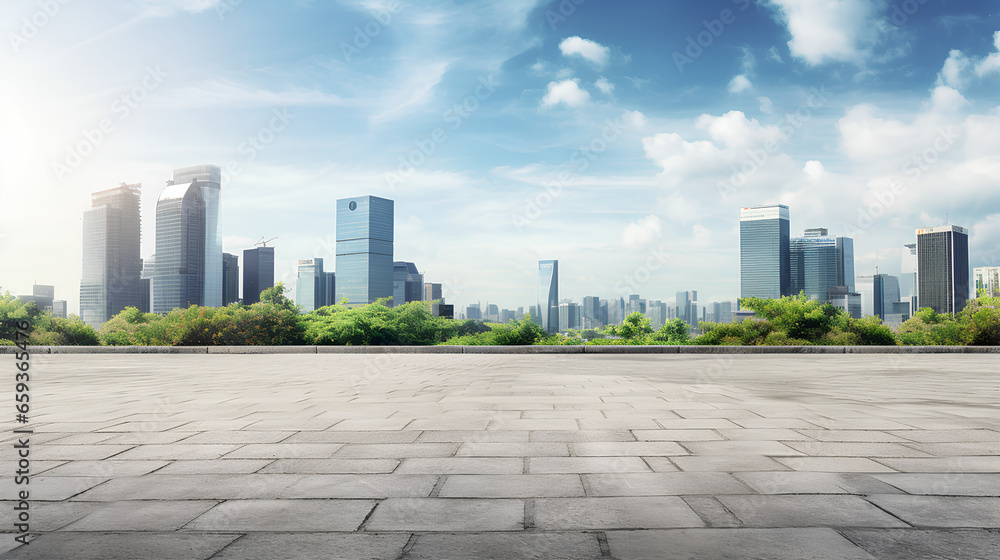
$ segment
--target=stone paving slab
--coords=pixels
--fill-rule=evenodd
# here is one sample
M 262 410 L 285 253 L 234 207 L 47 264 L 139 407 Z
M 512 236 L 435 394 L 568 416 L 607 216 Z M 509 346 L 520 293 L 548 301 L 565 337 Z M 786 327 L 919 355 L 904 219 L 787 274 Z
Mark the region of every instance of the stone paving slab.
M 352 354 L 203 354 L 49 354 L 33 366 L 31 459 L 32 545 L 15 548 L 10 521 L 16 489 L 9 476 L 2 487 L 0 558 L 606 558 L 995 558 L 1000 534 L 1000 405 L 996 402 L 998 354 L 798 354 L 756 355 L 666 354 Z M 12 450 L 14 423 L 1 422 L 3 447 Z M 13 473 L 16 455 L 0 456 L 0 468 Z M 357 370 L 370 373 L 357 384 Z

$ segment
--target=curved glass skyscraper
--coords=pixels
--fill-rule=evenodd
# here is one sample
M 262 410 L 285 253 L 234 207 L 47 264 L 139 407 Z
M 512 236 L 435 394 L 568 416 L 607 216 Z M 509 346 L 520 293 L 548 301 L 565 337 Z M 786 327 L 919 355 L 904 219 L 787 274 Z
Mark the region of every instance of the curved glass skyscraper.
M 548 333 L 554 334 L 559 332 L 558 270 L 558 260 L 543 260 L 538 263 L 539 277 L 537 305 L 541 327 Z
M 204 225 L 205 232 L 204 241 L 204 281 L 201 305 L 212 307 L 219 307 L 223 305 L 223 276 L 222 237 L 220 227 L 221 189 L 221 167 L 213 165 L 199 165 L 190 167 L 175 169 L 173 173 L 173 184 L 189 184 L 197 180 L 205 210 Z
M 192 304 L 203 305 L 205 289 L 206 205 L 202 195 L 203 190 L 197 180 L 186 184 L 180 183 L 167 186 L 161 194 L 156 204 L 156 233 L 155 237 L 156 257 L 152 286 L 153 298 L 152 313 L 165 314 L 176 308 L 185 308 Z M 220 270 L 219 287 L 221 304 L 221 271 L 222 259 L 220 251 L 218 262 Z

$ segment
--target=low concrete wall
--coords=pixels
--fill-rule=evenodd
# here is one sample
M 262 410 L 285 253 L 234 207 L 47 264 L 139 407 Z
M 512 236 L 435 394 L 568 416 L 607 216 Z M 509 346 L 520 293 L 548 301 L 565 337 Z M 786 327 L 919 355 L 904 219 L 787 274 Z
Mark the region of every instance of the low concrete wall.
M 143 354 L 147 353 L 166 354 L 868 354 L 877 353 L 912 354 L 1000 354 L 1000 346 L 713 346 L 667 345 L 634 346 L 624 345 L 567 346 L 210 346 L 183 347 L 179 346 L 29 346 L 29 351 L 38 354 Z M 12 354 L 19 350 L 13 346 L 0 346 L 0 354 Z

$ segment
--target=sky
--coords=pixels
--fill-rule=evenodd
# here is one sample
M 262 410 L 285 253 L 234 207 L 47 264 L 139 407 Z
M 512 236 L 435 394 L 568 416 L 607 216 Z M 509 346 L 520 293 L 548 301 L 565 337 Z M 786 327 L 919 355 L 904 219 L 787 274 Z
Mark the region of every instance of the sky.
M 336 199 L 369 194 L 395 200 L 395 260 L 412 261 L 459 308 L 478 301 L 512 309 L 535 304 L 538 260 L 560 260 L 560 298 L 619 297 L 634 293 L 670 302 L 677 291 L 698 290 L 700 303 L 739 297 L 739 209 L 776 202 L 789 206 L 792 235 L 815 226 L 855 239 L 856 274 L 898 273 L 902 246 L 915 241 L 915 228 L 951 223 L 969 228 L 972 266 L 1000 266 L 1000 0 L 717 0 L 713 1 L 509 0 L 443 1 L 63 0 L 10 0 L 0 5 L 0 290 L 29 294 L 33 283 L 53 284 L 71 313 L 79 309 L 82 213 L 90 207 L 90 194 L 125 183 L 142 183 L 142 254 L 154 254 L 155 202 L 175 168 L 211 163 L 224 169 L 221 225 L 225 251 L 240 254 L 260 238 L 275 238 L 276 278 L 293 287 L 297 259 L 319 257 L 334 261 Z

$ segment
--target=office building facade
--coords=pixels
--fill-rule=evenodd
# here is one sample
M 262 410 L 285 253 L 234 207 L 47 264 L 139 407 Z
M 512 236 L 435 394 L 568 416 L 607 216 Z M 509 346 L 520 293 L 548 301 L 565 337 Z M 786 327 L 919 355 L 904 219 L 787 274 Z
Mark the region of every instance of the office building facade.
M 876 316 L 887 322 L 890 315 L 896 314 L 898 309 L 896 305 L 900 302 L 899 277 L 884 274 L 858 276 L 856 286 L 861 298 L 861 317 Z
M 1000 297 L 1000 267 L 978 267 L 973 269 L 973 284 L 975 291 L 976 297 Z
M 121 183 L 119 187 L 94 193 L 91 198 L 92 208 L 83 213 L 83 267 L 80 288 L 80 315 L 83 322 L 97 329 L 105 322 L 129 305 L 148 312 L 148 301 L 143 303 L 142 264 L 140 249 L 141 224 L 140 217 L 141 185 Z
M 334 273 L 324 271 L 324 258 L 312 258 L 310 259 L 300 259 L 298 263 L 296 283 L 295 300 L 302 313 L 308 313 L 323 307 L 334 304 L 335 284 Z
M 337 200 L 336 245 L 336 270 L 338 277 L 336 284 L 336 298 L 338 302 L 346 298 L 348 306 L 368 305 L 381 298 L 393 297 L 393 265 L 394 201 L 373 196 L 362 196 Z
M 698 314 L 697 291 L 685 291 L 683 292 L 676 292 L 674 317 L 682 320 L 687 323 L 690 328 L 697 328 L 699 320 Z
M 740 271 L 741 297 L 779 298 L 790 294 L 791 278 L 789 251 L 790 236 L 789 229 L 789 208 L 784 205 L 770 205 L 768 206 L 745 207 L 740 210 Z
M 916 243 L 904 244 L 901 254 L 900 295 L 902 301 L 908 302 L 910 316 L 917 311 L 917 256 Z
M 439 300 L 444 304 L 444 300 L 442 292 L 442 284 L 438 283 L 424 283 L 424 301 L 429 301 L 431 302 Z
M 223 305 L 229 305 L 239 301 L 239 256 L 228 253 L 223 253 Z
M 243 250 L 243 303 L 248 305 L 260 302 L 260 293 L 274 286 L 274 266 L 275 262 L 274 247 L 263 246 Z
M 202 301 L 201 305 L 215 307 L 222 305 L 223 299 L 223 282 L 222 235 L 220 227 L 221 197 L 221 167 L 214 165 L 200 165 L 190 167 L 175 169 L 170 185 L 193 185 L 200 191 L 204 212 L 204 243 L 202 268 L 204 277 Z
M 970 294 L 970 271 L 968 230 L 958 226 L 949 225 L 916 230 L 917 238 L 917 303 L 920 308 L 930 307 L 939 313 L 955 314 L 963 309 Z
M 165 314 L 176 308 L 185 308 L 191 305 L 205 305 L 205 281 L 206 251 L 205 206 L 201 187 L 196 182 L 171 184 L 164 189 L 157 202 L 155 232 L 155 265 L 152 283 L 152 313 Z M 218 256 L 220 303 L 221 299 L 221 276 L 222 258 L 220 249 Z
M 580 304 L 572 302 L 565 302 L 558 305 L 560 331 L 564 332 L 573 329 L 581 329 L 581 309 Z
M 840 271 L 837 238 L 829 236 L 825 228 L 807 229 L 803 237 L 791 237 L 789 252 L 791 280 L 790 291 L 791 295 L 805 294 L 807 298 L 824 302 L 829 301 L 830 291 L 833 287 L 838 285 L 838 272 L 844 273 Z
M 560 331 L 560 323 L 558 289 L 558 260 L 541 260 L 538 264 L 538 285 L 537 294 L 538 322 L 547 333 L 554 334 Z
M 393 264 L 393 280 L 392 306 L 396 306 L 415 301 L 422 301 L 424 289 L 423 275 L 419 273 L 417 268 L 413 262 L 395 261 Z

